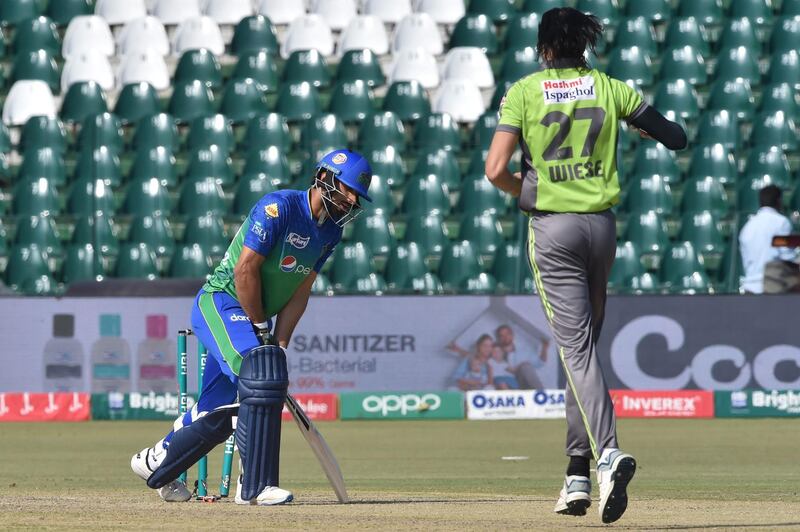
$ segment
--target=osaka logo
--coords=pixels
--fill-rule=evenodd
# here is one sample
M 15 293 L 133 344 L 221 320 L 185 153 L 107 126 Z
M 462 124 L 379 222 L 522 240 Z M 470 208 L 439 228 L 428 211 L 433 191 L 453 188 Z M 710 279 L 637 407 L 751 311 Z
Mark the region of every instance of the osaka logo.
M 280 269 L 284 272 L 292 272 L 297 265 L 297 259 L 293 256 L 289 255 L 282 259 L 280 265 Z

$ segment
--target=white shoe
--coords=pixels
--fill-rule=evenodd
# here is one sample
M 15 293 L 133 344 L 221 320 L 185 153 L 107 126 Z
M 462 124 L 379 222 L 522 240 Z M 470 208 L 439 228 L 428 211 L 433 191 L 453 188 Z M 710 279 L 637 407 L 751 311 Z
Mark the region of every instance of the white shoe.
M 626 510 L 628 501 L 626 489 L 628 484 L 634 476 L 636 468 L 636 461 L 631 455 L 624 453 L 618 449 L 605 449 L 597 463 L 597 477 L 600 493 L 599 512 L 603 523 L 612 523 L 619 519 Z
M 176 480 L 156 490 L 163 501 L 170 502 L 185 502 L 191 499 L 192 494 L 184 483 L 178 480 Z
M 241 495 L 242 490 L 241 475 L 237 479 L 237 486 L 235 498 L 235 503 L 241 505 L 254 505 L 265 506 L 285 504 L 293 501 L 293 495 L 290 491 L 274 486 L 268 486 L 254 499 L 248 500 L 244 500 Z
M 132 471 L 145 481 L 149 479 L 150 477 L 161 464 L 166 455 L 160 440 L 155 446 L 146 448 L 132 456 L 130 464 Z M 157 448 L 161 449 L 160 453 Z
M 554 510 L 557 513 L 566 515 L 581 516 L 585 515 L 587 509 L 591 504 L 591 482 L 588 477 L 575 475 L 566 476 L 566 477 Z

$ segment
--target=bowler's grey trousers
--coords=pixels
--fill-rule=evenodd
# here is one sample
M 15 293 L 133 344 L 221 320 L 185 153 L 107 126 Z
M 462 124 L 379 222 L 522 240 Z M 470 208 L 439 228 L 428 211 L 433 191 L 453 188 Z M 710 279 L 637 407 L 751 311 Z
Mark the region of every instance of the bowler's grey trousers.
M 567 431 L 566 454 L 597 459 L 604 448 L 617 446 L 615 416 L 613 406 L 599 363 L 596 347 L 604 316 L 607 280 L 615 256 L 616 242 L 615 218 L 611 210 L 597 213 L 533 213 L 530 220 L 528 249 L 535 282 L 566 374 L 566 403 Z

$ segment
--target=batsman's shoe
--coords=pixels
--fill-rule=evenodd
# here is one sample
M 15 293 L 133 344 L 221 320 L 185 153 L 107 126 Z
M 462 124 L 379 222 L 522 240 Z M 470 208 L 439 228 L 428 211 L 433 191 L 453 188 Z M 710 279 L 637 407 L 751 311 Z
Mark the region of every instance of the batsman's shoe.
M 636 461 L 631 455 L 624 453 L 618 449 L 605 449 L 597 463 L 597 476 L 600 494 L 599 511 L 603 523 L 611 523 L 617 521 L 623 514 L 627 507 L 628 500 L 626 488 L 628 484 L 634 476 L 636 468 Z
M 249 500 L 245 500 L 241 498 L 242 487 L 240 474 L 237 480 L 237 487 L 235 499 L 235 503 L 241 505 L 252 505 L 267 506 L 285 504 L 293 501 L 293 495 L 290 491 L 274 486 L 267 486 L 255 499 Z
M 192 493 L 183 482 L 176 480 L 156 490 L 163 501 L 170 502 L 185 502 L 191 499 Z
M 566 476 L 566 477 L 557 502 L 554 511 L 560 514 L 576 516 L 582 516 L 586 514 L 587 509 L 591 504 L 591 482 L 588 477 L 575 475 Z
M 166 451 L 159 441 L 155 446 L 146 448 L 131 457 L 131 469 L 141 478 L 146 481 L 161 464 L 166 455 Z

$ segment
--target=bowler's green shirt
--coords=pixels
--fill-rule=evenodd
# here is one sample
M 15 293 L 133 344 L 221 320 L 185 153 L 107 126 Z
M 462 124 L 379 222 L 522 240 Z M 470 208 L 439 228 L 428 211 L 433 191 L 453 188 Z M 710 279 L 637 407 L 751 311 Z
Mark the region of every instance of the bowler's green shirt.
M 621 81 L 614 79 L 599 71 L 572 64 L 562 68 L 547 68 L 521 79 L 510 87 L 500 107 L 500 119 L 496 130 L 518 133 L 523 154 L 523 184 L 519 207 L 526 211 L 565 212 L 600 212 L 618 203 L 620 190 L 616 161 L 619 119 L 632 120 L 647 108 L 639 93 Z

